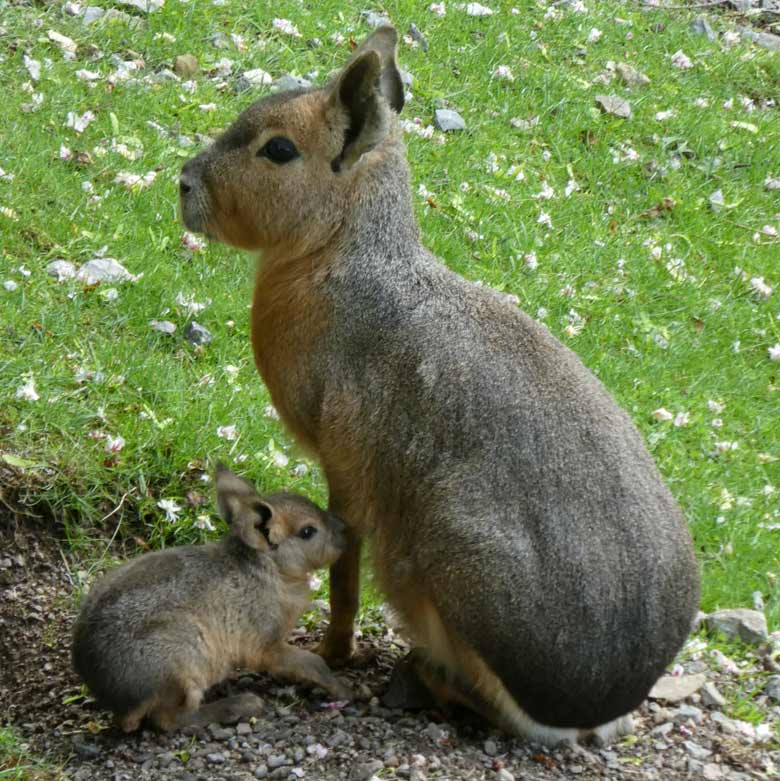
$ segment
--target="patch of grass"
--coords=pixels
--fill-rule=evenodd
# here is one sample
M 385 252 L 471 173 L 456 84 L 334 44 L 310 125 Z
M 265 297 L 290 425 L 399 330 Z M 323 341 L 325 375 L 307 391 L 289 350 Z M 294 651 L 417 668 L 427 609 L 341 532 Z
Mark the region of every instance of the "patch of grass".
M 703 568 L 703 609 L 750 604 L 753 591 L 762 592 L 772 628 L 780 627 L 780 559 L 778 365 L 768 353 L 780 340 L 778 240 L 780 193 L 763 186 L 768 177 L 780 177 L 780 67 L 777 55 L 738 44 L 713 43 L 690 32 L 688 16 L 588 1 L 586 14 L 566 5 L 492 3 L 493 17 L 471 18 L 449 2 L 443 18 L 417 3 L 389 0 L 383 7 L 403 32 L 413 20 L 431 43 L 429 52 L 402 43 L 400 62 L 415 77 L 403 116 L 429 124 L 436 106 L 448 105 L 465 116 L 468 131 L 432 139 L 408 134 L 417 212 L 426 244 L 464 276 L 518 295 L 522 306 L 578 352 L 634 418 L 689 519 Z M 269 398 L 254 370 L 247 333 L 253 260 L 218 244 L 192 254 L 181 247 L 176 184 L 180 165 L 202 144 L 196 134 L 214 134 L 261 92 L 237 92 L 239 73 L 259 66 L 275 77 L 291 72 L 321 81 L 368 31 L 354 3 L 169 3 L 135 28 L 121 21 L 85 26 L 58 6 L 2 4 L 4 110 L 0 115 L 0 168 L 16 178 L 0 180 L 0 282 L 15 282 L 15 290 L 1 289 L 0 420 L 3 454 L 16 464 L 0 463 L 4 490 L 61 518 L 74 545 L 94 546 L 95 531 L 156 546 L 203 538 L 216 520 L 204 469 L 217 456 L 256 480 L 263 491 L 285 486 L 324 500 L 324 483 L 316 467 L 300 456 L 267 408 Z M 94 287 L 47 277 L 46 265 L 59 257 L 80 265 L 102 250 L 142 277 L 138 282 Z M 193 90 L 162 72 L 186 51 L 201 61 Z M 600 114 L 593 99 L 604 92 L 629 98 L 634 113 L 628 121 Z M 650 86 L 629 90 L 608 65 L 623 60 L 650 76 Z M 114 181 L 119 172 L 145 173 L 158 174 L 150 188 L 130 191 Z M 193 318 L 213 332 L 212 343 L 196 349 L 181 334 Z M 79 48 L 70 61 L 47 36 L 50 29 L 71 37 Z M 69 111 L 96 116 L 80 136 L 64 126 Z M 288 18 L 300 29 L 300 39 L 273 30 L 274 17 Z M 150 329 L 149 320 L 172 320 L 179 327 L 172 337 Z M 157 504 L 171 498 L 182 508 L 173 522 Z M 31 379 L 40 399 L 26 402 L 16 392 Z M 31 82 L 24 56 L 43 64 L 39 82 Z M 694 67 L 679 70 L 671 60 L 682 49 Z M 683 425 L 653 419 L 665 407 Z M 122 436 L 125 447 L 110 454 L 108 437 Z M 44 97 L 37 110 L 25 112 L 34 92 Z M 709 198 L 719 189 L 725 205 L 714 211 Z M 222 426 L 236 426 L 237 439 L 219 437 Z M 500 66 L 507 66 L 514 81 L 492 76 Z M 81 69 L 99 74 L 93 82 L 78 78 Z M 60 159 L 61 144 L 72 152 L 72 160 Z M 209 305 L 194 314 L 192 301 Z
M 62 777 L 59 770 L 31 755 L 26 745 L 19 741 L 13 731 L 0 725 L 0 781 L 47 781 Z

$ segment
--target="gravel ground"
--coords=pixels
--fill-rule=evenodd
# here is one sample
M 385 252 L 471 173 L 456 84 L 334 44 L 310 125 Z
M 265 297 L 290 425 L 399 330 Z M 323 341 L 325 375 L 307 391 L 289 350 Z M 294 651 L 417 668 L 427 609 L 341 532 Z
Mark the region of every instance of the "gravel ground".
M 69 661 L 70 626 L 74 616 L 71 576 L 78 568 L 54 541 L 37 532 L 16 527 L 0 516 L 0 698 L 3 721 L 12 724 L 34 752 L 62 766 L 65 777 L 81 781 L 155 779 L 249 781 L 253 779 L 385 779 L 529 779 L 556 778 L 607 779 L 750 779 L 780 777 L 780 746 L 778 742 L 780 678 L 772 678 L 772 646 L 760 648 L 736 665 L 696 637 L 676 673 L 705 674 L 707 683 L 684 701 L 649 701 L 635 714 L 636 734 L 614 746 L 544 750 L 500 734 L 459 714 L 428 711 L 415 713 L 383 708 L 380 701 L 393 665 L 408 649 L 383 625 L 364 626 L 357 664 L 342 672 L 361 698 L 343 710 L 331 707 L 322 694 L 263 676 L 242 675 L 211 695 L 248 690 L 264 700 L 264 710 L 256 719 L 166 735 L 145 732 L 127 737 L 113 729 L 108 715 L 83 696 Z M 322 629 L 319 625 L 311 632 L 300 632 L 295 642 L 311 646 Z M 733 717 L 736 703 L 743 718 L 751 714 L 751 724 Z

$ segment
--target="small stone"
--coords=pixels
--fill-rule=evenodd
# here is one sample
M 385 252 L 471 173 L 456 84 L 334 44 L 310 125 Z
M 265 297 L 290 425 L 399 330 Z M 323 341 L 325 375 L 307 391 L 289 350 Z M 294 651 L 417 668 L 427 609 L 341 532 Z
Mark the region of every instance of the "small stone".
M 355 781 L 366 781 L 379 772 L 384 768 L 384 763 L 380 760 L 376 759 L 357 766 L 352 776 Z
M 682 705 L 676 712 L 674 718 L 677 723 L 684 723 L 690 721 L 698 725 L 702 723 L 703 719 L 703 714 L 702 710 L 695 706 L 691 705 Z
M 207 760 L 212 764 L 224 764 L 226 760 L 224 754 L 220 752 L 216 752 L 207 754 Z
M 780 51 L 780 36 L 769 33 L 761 32 L 757 32 L 749 28 L 741 27 L 737 27 L 737 30 L 743 39 L 748 40 L 762 47 L 772 51 Z
M 268 757 L 267 762 L 268 768 L 273 769 L 281 767 L 285 765 L 292 764 L 292 760 L 289 759 L 286 755 L 282 754 L 273 754 Z
M 651 735 L 665 737 L 673 730 L 674 726 L 673 722 L 666 722 L 654 727 L 651 731 Z
M 429 722 L 424 731 L 432 740 L 437 741 L 441 740 L 444 735 L 443 731 L 438 725 L 433 722 Z
M 78 271 L 76 275 L 78 279 L 88 285 L 92 285 L 101 282 L 108 282 L 112 283 L 128 281 L 136 282 L 140 277 L 130 274 L 116 259 L 102 257 L 92 259 L 83 265 Z
M 361 11 L 361 16 L 369 27 L 374 28 L 386 25 L 391 25 L 392 23 L 390 19 L 386 16 L 372 11 Z
M 683 745 L 690 756 L 697 760 L 701 761 L 709 757 L 712 753 L 711 751 L 692 741 L 683 741 Z
M 236 726 L 236 735 L 241 736 L 246 736 L 252 734 L 252 727 L 250 723 L 244 722 L 239 722 Z
M 491 740 L 486 740 L 483 744 L 483 749 L 484 753 L 491 757 L 496 755 L 498 753 L 498 749 L 495 741 Z
M 47 265 L 46 270 L 47 274 L 53 277 L 59 282 L 76 277 L 76 268 L 73 263 L 60 259 L 51 262 Z
M 711 26 L 705 16 L 699 16 L 691 22 L 691 29 L 695 34 L 704 35 L 710 41 L 716 41 L 718 37 L 717 33 Z
M 727 702 L 715 685 L 708 681 L 702 688 L 701 693 L 701 701 L 705 706 L 715 708 L 723 708 Z
M 708 616 L 706 623 L 710 629 L 721 633 L 730 638 L 739 638 L 748 644 L 758 644 L 768 639 L 768 633 L 766 619 L 763 613 L 753 610 L 739 608 L 735 609 L 717 611 Z
M 753 8 L 756 0 L 728 0 L 728 4 L 737 11 L 744 13 L 751 11 Z
M 697 675 L 669 676 L 664 676 L 658 680 L 651 690 L 648 696 L 652 699 L 660 700 L 668 702 L 678 702 L 686 699 L 696 692 L 705 684 L 706 678 L 704 674 L 695 674 Z
M 92 24 L 102 18 L 105 14 L 105 10 L 102 7 L 88 6 L 81 12 L 81 19 L 83 24 L 88 25 Z
M 161 321 L 155 319 L 149 320 L 149 325 L 152 329 L 164 334 L 171 335 L 175 333 L 177 327 L 174 323 L 165 320 Z
M 218 723 L 213 723 L 208 726 L 208 730 L 212 738 L 216 741 L 225 741 L 234 736 L 234 733 L 232 729 L 226 728 Z
M 409 26 L 408 31 L 409 36 L 419 44 L 423 51 L 423 52 L 427 52 L 429 47 L 428 43 L 424 36 L 413 22 L 410 22 Z
M 254 777 L 258 779 L 262 779 L 268 777 L 269 771 L 267 765 L 263 764 L 257 767 L 254 772 Z
M 99 746 L 93 743 L 82 741 L 84 740 L 76 740 L 74 743 L 74 747 L 77 754 L 83 759 L 92 760 L 100 756 L 101 750 Z
M 629 65 L 621 62 L 616 67 L 616 71 L 624 83 L 629 87 L 640 87 L 647 86 L 651 81 L 648 76 Z
M 437 109 L 434 114 L 434 123 L 437 128 L 444 132 L 449 132 L 465 130 L 466 126 L 465 120 L 455 111 L 448 109 Z
M 242 73 L 238 79 L 236 85 L 236 90 L 240 92 L 272 84 L 273 80 L 270 74 L 259 68 L 257 69 L 249 70 Z
M 497 781 L 515 781 L 515 777 L 510 771 L 505 768 L 500 768 L 497 773 L 496 776 Z M 572 766 L 568 769 L 572 772 L 575 772 L 573 768 L 577 766 Z M 579 772 L 583 772 L 581 768 Z
M 768 680 L 764 688 L 765 693 L 772 701 L 780 702 L 780 675 L 771 675 Z
M 319 48 L 323 46 L 321 39 L 315 37 L 308 40 L 307 43 L 308 48 L 312 49 Z
M 164 0 L 115 0 L 119 4 L 134 8 L 144 13 L 153 13 L 159 10 L 164 4 Z
M 277 92 L 282 92 L 300 89 L 305 89 L 311 87 L 311 82 L 301 77 L 298 77 L 288 73 L 273 82 L 272 89 Z
M 596 95 L 595 101 L 600 110 L 604 113 L 610 114 L 620 118 L 626 119 L 631 117 L 632 113 L 630 103 L 626 100 L 615 95 Z
M 708 200 L 713 211 L 717 211 L 716 212 L 725 207 L 725 199 L 721 189 L 718 189 L 710 195 Z M 706 615 L 704 619 L 706 621 L 707 617 Z
M 195 321 L 191 321 L 187 326 L 184 331 L 185 338 L 194 345 L 202 345 L 209 344 L 213 339 L 212 334 L 204 327 L 200 325 Z
M 702 775 L 705 781 L 719 781 L 723 775 L 719 765 L 712 763 L 706 763 L 702 769 Z
M 160 767 L 165 768 L 169 766 L 176 758 L 174 754 L 170 752 L 165 752 L 157 755 L 157 763 Z
M 403 69 L 399 69 L 399 72 L 402 82 L 406 87 L 411 88 L 414 83 L 414 77 L 410 72 Z
M 199 64 L 197 58 L 190 54 L 183 54 L 176 57 L 174 61 L 173 68 L 174 73 L 183 79 L 191 79 L 198 72 Z

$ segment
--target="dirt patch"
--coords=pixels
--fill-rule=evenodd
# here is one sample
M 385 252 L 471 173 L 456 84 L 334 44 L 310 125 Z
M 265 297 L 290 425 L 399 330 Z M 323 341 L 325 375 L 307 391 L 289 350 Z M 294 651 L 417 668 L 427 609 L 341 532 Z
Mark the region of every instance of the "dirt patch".
M 342 709 L 334 709 L 308 689 L 285 685 L 265 675 L 244 675 L 211 694 L 249 690 L 263 698 L 266 707 L 258 718 L 229 726 L 221 725 L 164 736 L 146 732 L 127 737 L 113 729 L 109 715 L 96 708 L 71 670 L 69 652 L 70 627 L 75 613 L 71 575 L 78 567 L 41 528 L 17 526 L 0 517 L 0 697 L 4 722 L 11 724 L 35 752 L 64 767 L 65 776 L 81 781 L 172 778 L 185 780 L 315 779 L 319 780 L 386 778 L 412 779 L 495 779 L 602 778 L 625 779 L 751 779 L 768 777 L 780 763 L 777 736 L 780 708 L 764 695 L 752 696 L 751 707 L 761 713 L 763 727 L 757 728 L 728 716 L 715 705 L 707 706 L 696 693 L 689 702 L 665 707 L 648 702 L 635 715 L 637 734 L 615 746 L 543 750 L 502 735 L 460 716 L 432 711 L 414 713 L 383 708 L 380 700 L 395 662 L 407 649 L 382 623 L 365 626 L 359 662 L 343 673 L 362 699 Z M 749 675 L 713 669 L 706 651 L 686 662 L 686 672 L 703 672 L 722 692 L 758 690 L 764 681 L 757 665 L 754 680 Z M 312 645 L 321 631 L 319 625 L 310 632 L 301 630 L 295 642 Z

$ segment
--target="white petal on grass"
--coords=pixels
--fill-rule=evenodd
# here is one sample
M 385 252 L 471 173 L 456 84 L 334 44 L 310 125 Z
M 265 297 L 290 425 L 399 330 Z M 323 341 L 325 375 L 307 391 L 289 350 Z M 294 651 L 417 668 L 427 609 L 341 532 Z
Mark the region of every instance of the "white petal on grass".
M 235 441 L 238 437 L 237 427 L 234 425 L 230 425 L 226 426 L 219 426 L 217 429 L 217 436 L 224 439 L 228 441 Z
M 39 81 L 41 74 L 41 63 L 38 61 L 33 59 L 26 55 L 23 55 L 23 63 L 29 74 L 31 79 L 36 82 Z
M 272 458 L 274 465 L 278 468 L 285 468 L 289 463 L 289 458 L 283 453 L 275 449 L 272 453 Z
M 725 403 L 710 399 L 707 403 L 708 409 L 712 412 L 717 414 L 722 412 L 726 407 Z
M 166 520 L 167 521 L 172 523 L 177 521 L 180 513 L 183 508 L 172 499 L 162 499 L 157 502 L 157 506 L 165 512 Z
M 100 73 L 96 71 L 92 71 L 85 69 L 80 69 L 76 71 L 76 75 L 78 79 L 89 82 L 98 80 L 102 77 Z
M 750 286 L 752 291 L 761 298 L 767 298 L 771 296 L 772 292 L 772 287 L 765 283 L 763 277 L 754 277 L 750 279 Z
M 445 3 L 432 3 L 427 9 L 438 16 L 442 17 L 446 15 L 446 10 Z
M 467 15 L 475 17 L 481 17 L 492 16 L 494 12 L 492 9 L 479 3 L 468 3 L 466 6 L 466 11 Z
M 775 344 L 775 345 L 768 348 L 768 354 L 769 360 L 774 361 L 780 361 L 780 343 Z
M 780 176 L 768 176 L 764 181 L 764 187 L 766 190 L 773 191 L 780 190 Z
M 175 303 L 187 310 L 189 314 L 194 315 L 198 314 L 207 308 L 212 303 L 211 299 L 206 299 L 206 303 L 199 303 L 194 300 L 194 294 L 186 295 L 180 291 L 175 298 Z
M 603 33 L 600 29 L 594 27 L 590 31 L 587 38 L 587 43 L 591 44 L 598 42 L 601 38 Z
M 545 225 L 551 229 L 552 229 L 552 225 L 551 218 L 549 214 L 545 212 L 541 212 L 537 219 L 537 223 L 540 224 Z
M 310 471 L 306 463 L 300 462 L 293 467 L 291 471 L 294 476 L 299 478 L 304 476 Z
M 693 68 L 693 63 L 682 50 L 679 50 L 671 56 L 671 61 L 674 66 L 680 69 L 689 69 Z
M 721 455 L 738 449 L 738 441 L 720 441 L 715 443 L 715 451 L 716 455 Z
M 17 389 L 16 394 L 16 398 L 27 401 L 32 401 L 30 402 L 38 401 L 40 397 L 36 390 L 34 380 L 31 375 L 24 384 Z
M 669 411 L 664 408 L 658 408 L 652 412 L 652 415 L 655 420 L 662 422 L 672 420 L 674 416 Z
M 194 524 L 198 529 L 210 532 L 214 532 L 215 528 L 208 514 L 202 514 L 198 515 Z
M 493 78 L 505 80 L 514 82 L 515 78 L 509 66 L 505 65 L 499 65 L 492 73 Z
M 105 449 L 107 453 L 116 453 L 122 450 L 125 445 L 125 439 L 121 436 L 114 437 L 107 435 L 105 441 Z
M 723 424 L 723 420 L 719 418 L 716 418 L 711 421 L 711 426 L 715 428 L 722 428 Z
M 13 280 L 6 280 L 3 284 L 4 289 L 9 292 L 14 292 L 18 288 L 18 284 Z
M 4 206 L 0 206 L 0 214 L 12 221 L 16 223 L 19 219 L 18 213 L 10 207 Z
M 202 251 L 206 245 L 206 241 L 189 232 L 183 232 L 181 239 L 181 246 L 187 250 L 194 253 Z
M 284 34 L 294 37 L 301 37 L 301 34 L 293 23 L 287 19 L 275 18 L 272 23 L 273 28 Z
M 153 184 L 157 176 L 157 172 L 151 171 L 143 175 L 136 174 L 128 172 L 119 172 L 115 177 L 113 182 L 122 185 L 131 191 L 135 191 L 148 188 Z
M 73 112 L 68 112 L 66 118 L 65 127 L 72 128 L 77 134 L 81 134 L 95 119 L 95 114 L 91 111 L 86 111 L 80 116 Z
M 523 254 L 523 261 L 526 266 L 531 270 L 536 270 L 538 266 L 538 260 L 535 252 L 531 252 Z
M 690 421 L 690 417 L 688 412 L 680 412 L 674 417 L 673 424 L 676 427 L 683 427 L 688 425 Z
M 265 406 L 264 411 L 265 416 L 272 420 L 278 421 L 280 418 L 279 413 L 273 405 L 269 403 Z

